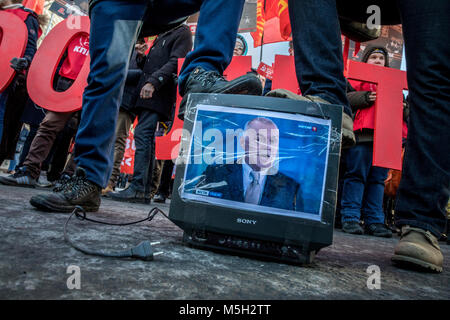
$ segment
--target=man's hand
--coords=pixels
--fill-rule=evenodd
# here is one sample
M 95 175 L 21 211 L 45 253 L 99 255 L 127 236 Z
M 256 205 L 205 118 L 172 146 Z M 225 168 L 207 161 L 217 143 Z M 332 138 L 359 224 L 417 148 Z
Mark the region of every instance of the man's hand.
M 154 86 L 150 83 L 146 83 L 142 88 L 140 94 L 140 98 L 144 99 L 148 99 L 152 98 L 152 96 L 155 90 Z
M 19 72 L 28 68 L 28 60 L 25 58 L 19 58 L 15 57 L 10 61 L 11 65 L 11 69 L 12 67 L 14 70 Z
M 146 51 L 147 51 L 148 47 L 149 46 L 145 43 L 141 44 L 137 44 L 136 43 L 135 48 L 137 55 L 142 56 L 144 56 Z
M 371 92 L 368 97 L 368 101 L 370 102 L 374 102 L 375 101 L 377 96 L 376 92 Z

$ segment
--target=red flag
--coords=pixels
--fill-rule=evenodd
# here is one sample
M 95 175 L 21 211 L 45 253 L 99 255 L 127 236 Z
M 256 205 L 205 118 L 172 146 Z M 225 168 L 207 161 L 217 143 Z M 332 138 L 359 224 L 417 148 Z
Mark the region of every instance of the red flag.
M 40 15 L 43 13 L 44 8 L 44 4 L 45 0 L 24 0 L 22 3 L 23 6 L 32 10 L 37 14 Z
M 258 47 L 262 44 L 266 44 L 291 40 L 291 28 L 290 24 L 287 0 L 266 0 L 265 10 L 263 10 L 264 6 L 264 0 L 258 0 L 257 7 L 257 31 L 252 33 L 251 34 L 254 40 L 254 47 Z

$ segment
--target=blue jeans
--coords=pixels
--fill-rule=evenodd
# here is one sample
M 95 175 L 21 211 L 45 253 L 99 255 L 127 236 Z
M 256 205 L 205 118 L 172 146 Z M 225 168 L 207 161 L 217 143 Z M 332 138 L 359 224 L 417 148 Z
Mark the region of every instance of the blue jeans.
M 395 217 L 397 226 L 409 225 L 428 230 L 438 237 L 445 229 L 446 206 L 449 199 L 450 189 L 450 79 L 450 64 L 448 60 L 450 56 L 450 43 L 442 38 L 443 33 L 447 34 L 450 29 L 450 2 L 446 0 L 423 1 L 419 0 L 398 0 L 402 21 L 406 55 L 410 105 L 410 114 L 408 135 L 403 165 L 403 171 L 400 186 L 398 191 Z
M 208 70 L 215 70 L 222 72 L 231 60 L 244 0 L 171 0 L 159 1 L 150 7 L 148 0 L 105 0 L 97 3 L 91 11 L 90 50 L 91 63 L 87 86 L 83 95 L 83 107 L 79 129 L 76 137 L 75 158 L 77 165 L 85 169 L 89 180 L 105 188 L 111 174 L 114 149 L 116 119 L 121 101 L 130 56 L 138 35 L 143 19 L 149 19 L 155 23 L 162 24 L 201 11 L 194 51 L 188 55 L 179 80 L 181 89 L 190 72 L 197 66 L 201 66 Z
M 135 155 L 133 179 L 131 185 L 134 189 L 149 195 L 151 191 L 151 184 L 153 168 L 153 165 L 155 158 L 154 146 L 155 142 L 155 133 L 159 118 L 158 114 L 154 112 L 146 110 L 137 113 L 138 117 L 138 123 L 136 127 L 134 135 L 136 150 Z
M 346 170 L 343 181 L 343 186 L 340 212 L 342 223 L 353 221 L 359 222 L 362 214 L 365 224 L 368 225 L 375 223 L 384 223 L 384 214 L 382 206 L 383 202 L 384 184 L 389 169 L 372 166 L 373 147 L 372 143 L 363 143 L 355 146 L 348 150 L 345 156 L 346 166 Z
M 351 116 L 352 114 L 346 94 L 346 83 L 343 73 L 343 61 L 341 36 L 336 4 L 336 0 L 289 0 L 289 12 L 292 29 L 293 43 L 295 55 L 295 66 L 297 77 L 301 91 L 303 95 L 313 95 L 318 96 L 333 104 L 342 105 L 344 108 L 344 112 Z

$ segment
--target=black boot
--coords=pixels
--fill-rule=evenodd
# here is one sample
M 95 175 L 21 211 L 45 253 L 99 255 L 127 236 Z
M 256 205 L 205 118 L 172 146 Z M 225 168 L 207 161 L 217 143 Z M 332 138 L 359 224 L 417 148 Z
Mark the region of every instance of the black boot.
M 49 194 L 42 194 L 34 196 L 30 200 L 30 204 L 41 210 L 53 212 L 72 212 L 76 206 L 81 206 L 86 212 L 94 212 L 98 211 L 100 204 L 101 188 L 97 185 L 87 180 L 85 170 L 79 167 L 71 178 L 60 188 L 58 192 L 53 192 Z
M 184 118 L 185 107 L 189 93 L 210 93 L 233 94 L 262 95 L 262 84 L 256 75 L 250 73 L 237 78 L 231 81 L 228 81 L 216 71 L 207 71 L 200 67 L 198 67 L 192 71 L 187 80 L 184 90 L 182 93 L 183 98 L 180 105 L 179 118 L 183 120 Z
M 107 198 L 117 201 L 135 203 L 142 203 L 149 204 L 151 200 L 150 196 L 146 197 L 144 193 L 137 190 L 136 189 L 131 183 L 130 185 L 127 189 L 117 192 L 110 192 L 107 194 Z

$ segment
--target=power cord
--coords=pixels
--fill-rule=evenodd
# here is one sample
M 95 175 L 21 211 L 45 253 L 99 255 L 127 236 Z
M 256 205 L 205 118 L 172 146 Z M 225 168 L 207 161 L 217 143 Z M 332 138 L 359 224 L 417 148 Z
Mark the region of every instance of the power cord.
M 75 244 L 69 237 L 67 231 L 67 227 L 70 220 L 74 215 L 78 219 L 106 225 L 121 226 L 126 226 L 148 221 L 152 221 L 155 216 L 160 213 L 168 219 L 168 216 L 161 210 L 156 207 L 152 208 L 146 218 L 136 221 L 125 223 L 111 223 L 87 218 L 85 210 L 80 206 L 76 206 L 64 225 L 64 239 L 75 249 L 85 254 L 104 257 L 127 258 L 134 258 L 146 261 L 152 261 L 154 257 L 163 253 L 164 252 L 154 252 L 152 246 L 159 244 L 161 242 L 151 242 L 147 240 L 143 241 L 136 246 L 122 251 L 96 251 L 81 247 Z

